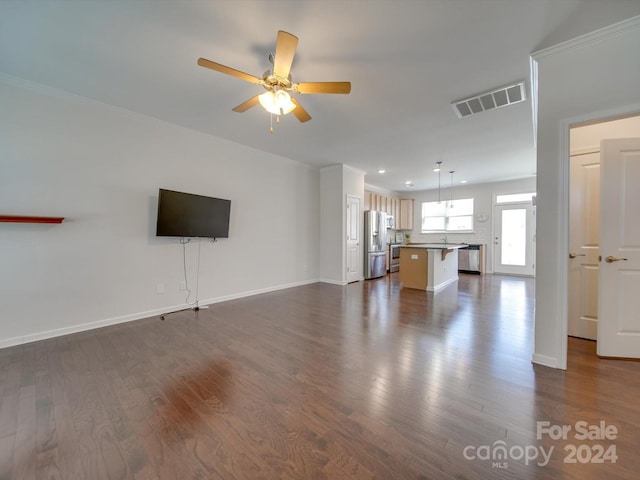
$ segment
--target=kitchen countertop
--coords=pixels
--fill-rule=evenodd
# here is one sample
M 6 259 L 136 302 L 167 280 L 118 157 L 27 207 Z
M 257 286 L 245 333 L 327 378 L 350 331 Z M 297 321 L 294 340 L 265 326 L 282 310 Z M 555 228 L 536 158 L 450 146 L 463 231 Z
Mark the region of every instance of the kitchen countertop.
M 463 244 L 455 244 L 433 243 L 424 243 L 422 244 L 412 244 L 400 245 L 401 248 L 413 248 L 430 249 L 434 249 L 443 250 L 447 249 L 451 250 L 465 248 L 469 245 Z

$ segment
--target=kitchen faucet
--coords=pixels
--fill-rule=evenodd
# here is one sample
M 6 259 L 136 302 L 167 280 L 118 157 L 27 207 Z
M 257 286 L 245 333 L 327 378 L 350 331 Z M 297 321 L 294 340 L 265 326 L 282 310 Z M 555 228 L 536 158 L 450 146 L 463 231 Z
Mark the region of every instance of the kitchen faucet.
M 447 237 L 446 233 L 445 236 L 440 239 L 444 241 L 443 242 L 445 245 L 448 244 Z

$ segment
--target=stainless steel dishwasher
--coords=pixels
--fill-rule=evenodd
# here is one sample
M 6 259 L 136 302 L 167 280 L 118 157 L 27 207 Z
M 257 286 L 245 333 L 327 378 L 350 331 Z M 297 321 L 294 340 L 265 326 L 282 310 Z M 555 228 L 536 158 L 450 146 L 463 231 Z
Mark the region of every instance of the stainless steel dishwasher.
M 480 274 L 480 245 L 470 245 L 465 248 L 458 249 L 458 271 L 464 273 Z

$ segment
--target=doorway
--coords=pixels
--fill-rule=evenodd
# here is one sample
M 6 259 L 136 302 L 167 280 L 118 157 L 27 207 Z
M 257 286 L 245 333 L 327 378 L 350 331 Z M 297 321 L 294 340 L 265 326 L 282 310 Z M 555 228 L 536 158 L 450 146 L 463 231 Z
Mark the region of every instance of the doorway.
M 589 340 L 597 340 L 598 283 L 599 267 L 600 190 L 600 150 L 579 152 L 572 149 L 570 160 L 569 210 L 569 266 L 568 277 L 569 281 L 568 298 L 568 335 Z
M 532 200 L 536 196 L 533 194 L 523 194 L 528 200 L 511 203 L 500 203 L 500 197 L 508 197 L 497 195 L 497 203 L 494 207 L 494 273 L 500 274 L 534 276 L 535 272 L 535 207 Z
M 567 335 L 594 340 L 598 339 L 598 319 L 600 288 L 601 262 L 599 261 L 601 233 L 600 229 L 601 183 L 600 153 L 601 141 L 605 139 L 637 136 L 640 129 L 640 116 L 604 120 L 598 122 L 571 126 L 569 133 L 570 156 L 569 173 L 569 219 L 567 323 Z
M 360 217 L 360 198 L 352 195 L 347 195 L 346 204 L 346 261 L 346 279 L 347 283 L 357 282 L 361 279 L 362 273 L 362 267 L 360 261 L 361 256 L 360 241 L 360 232 L 361 228 Z

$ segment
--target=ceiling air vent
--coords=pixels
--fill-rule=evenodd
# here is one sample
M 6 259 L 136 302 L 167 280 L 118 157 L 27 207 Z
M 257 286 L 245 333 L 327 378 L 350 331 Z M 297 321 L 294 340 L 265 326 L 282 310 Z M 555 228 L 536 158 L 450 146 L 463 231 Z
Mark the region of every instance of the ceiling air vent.
M 519 83 L 514 84 L 468 98 L 451 103 L 452 108 L 458 117 L 462 118 L 485 111 L 510 105 L 526 100 L 526 90 L 524 81 Z

